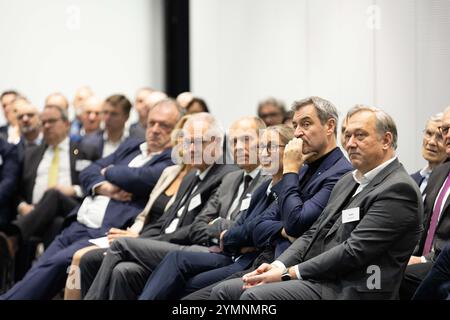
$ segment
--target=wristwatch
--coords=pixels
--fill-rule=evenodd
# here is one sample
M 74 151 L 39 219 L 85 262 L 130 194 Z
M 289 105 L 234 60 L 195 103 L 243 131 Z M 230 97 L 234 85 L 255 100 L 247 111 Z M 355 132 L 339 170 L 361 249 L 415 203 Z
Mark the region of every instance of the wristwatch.
M 283 281 L 287 281 L 292 280 L 292 278 L 290 274 L 289 275 L 289 270 L 290 269 L 286 268 L 285 269 L 283 272 L 281 276 L 281 280 Z

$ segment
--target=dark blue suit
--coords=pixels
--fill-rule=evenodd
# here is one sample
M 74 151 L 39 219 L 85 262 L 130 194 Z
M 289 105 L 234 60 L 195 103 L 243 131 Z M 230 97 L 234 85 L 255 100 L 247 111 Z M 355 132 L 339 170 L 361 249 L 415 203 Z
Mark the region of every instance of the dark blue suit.
M 154 271 L 148 280 L 144 289 L 139 299 L 145 300 L 166 299 L 175 299 L 197 290 L 222 279 L 238 271 L 246 269 L 253 261 L 258 252 L 243 254 L 235 263 L 232 256 L 240 256 L 239 250 L 243 247 L 252 247 L 253 245 L 250 231 L 253 223 L 256 219 L 274 200 L 274 196 L 267 196 L 266 191 L 271 181 L 266 181 L 259 186 L 253 194 L 249 207 L 246 211 L 242 211 L 237 221 L 225 234 L 223 241 L 225 254 L 181 251 L 173 251 L 166 256 Z
M 90 145 L 96 147 L 100 155 L 103 155 L 104 142 L 105 142 L 103 138 L 104 130 L 100 130 L 87 135 L 86 135 L 80 139 L 81 141 L 81 145 Z M 137 140 L 143 141 L 144 140 L 136 139 Z
M 88 239 L 104 236 L 105 232 L 112 227 L 121 228 L 131 223 L 139 212 L 143 209 L 150 193 L 166 166 L 172 165 L 170 148 L 155 156 L 141 168 L 128 168 L 129 162 L 139 154 L 141 141 L 131 139 L 124 142 L 113 154 L 94 163 L 80 173 L 81 185 L 86 192 L 91 193 L 93 186 L 100 182 L 107 181 L 112 183 L 133 194 L 133 200 L 125 203 L 110 199 L 100 228 L 96 229 L 89 228 L 76 221 L 71 224 L 56 238 L 33 267 L 25 276 L 23 280 L 19 282 L 10 290 L 1 297 L 5 299 L 50 299 L 63 288 L 67 274 L 66 270 L 70 264 L 73 254 L 79 249 L 89 245 Z M 107 169 L 104 176 L 100 174 L 101 169 L 109 166 L 113 166 Z M 79 206 L 71 212 L 69 216 L 76 216 Z
M 411 173 L 411 178 L 416 182 L 418 186 L 420 186 L 422 182 L 424 179 L 425 178 L 421 175 L 420 174 L 420 170 L 416 172 L 412 174 Z
M 441 300 L 443 299 L 450 300 L 450 245 L 449 243 L 439 255 L 435 263 L 430 271 L 421 283 L 412 299 L 414 300 Z
M 296 238 L 302 235 L 317 219 L 327 204 L 332 190 L 334 186 L 342 176 L 353 169 L 351 165 L 339 148 L 336 148 L 325 158 L 307 184 L 299 191 L 299 185 L 308 170 L 308 165 L 306 164 L 300 169 L 299 174 L 291 173 L 285 174 L 282 180 L 273 188 L 273 192 L 277 195 L 279 205 L 269 208 L 259 220 L 253 230 L 253 240 L 256 246 L 262 248 L 269 246 L 275 246 L 275 257 L 282 253 L 291 243 L 280 234 L 283 227 L 288 235 Z
M 14 198 L 18 187 L 18 183 L 20 175 L 20 164 L 18 154 L 17 146 L 7 143 L 4 139 L 0 138 L 0 210 L 0 225 L 6 225 L 15 217 L 15 207 Z

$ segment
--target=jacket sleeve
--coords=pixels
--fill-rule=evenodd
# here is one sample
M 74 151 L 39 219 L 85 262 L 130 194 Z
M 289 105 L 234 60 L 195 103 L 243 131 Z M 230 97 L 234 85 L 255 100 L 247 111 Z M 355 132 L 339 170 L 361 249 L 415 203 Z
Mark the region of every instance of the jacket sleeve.
M 209 222 L 217 218 L 221 207 L 220 200 L 220 188 L 218 188 L 211 198 L 208 201 L 205 207 L 190 226 L 190 230 L 189 235 L 190 239 L 193 244 L 199 244 L 204 245 L 209 244 L 210 236 L 207 232 L 209 226 Z
M 407 232 L 416 232 L 418 223 L 418 212 L 423 212 L 422 200 L 416 197 L 416 193 L 411 186 L 405 183 L 398 183 L 391 186 L 376 198 L 359 223 L 345 241 L 329 250 L 298 265 L 301 277 L 305 279 L 326 280 L 334 280 L 365 266 L 376 257 L 384 253 Z
M 269 246 L 274 237 L 279 234 L 283 227 L 283 224 L 280 219 L 279 207 L 277 201 L 274 201 L 262 214 L 257 220 L 255 220 L 253 229 L 251 231 L 252 236 L 254 245 L 259 248 L 263 248 Z
M 18 187 L 18 183 L 21 169 L 20 164 L 18 158 L 18 151 L 16 146 L 12 146 L 7 148 L 5 153 L 2 156 L 3 164 L 1 169 L 0 190 L 0 205 L 2 206 L 9 202 L 13 198 L 16 193 Z
M 289 173 L 284 175 L 283 180 L 272 189 L 278 195 L 281 216 L 281 220 L 288 235 L 296 238 L 302 235 L 317 219 L 327 204 L 333 188 L 339 179 L 340 175 L 334 175 L 327 178 L 321 186 L 319 191 L 310 198 L 304 202 L 300 196 L 300 191 L 298 185 L 298 175 L 295 173 Z
M 86 168 L 80 172 L 80 183 L 83 190 L 85 194 L 92 194 L 91 189 L 97 184 L 106 181 L 105 177 L 101 174 L 101 170 L 117 162 L 119 158 L 119 152 L 121 152 L 120 146 L 116 151 L 107 157 L 98 160 L 90 165 Z
M 135 168 L 131 168 L 126 165 L 116 165 L 109 168 L 105 171 L 105 176 L 106 180 L 126 191 L 127 191 L 138 197 L 145 197 L 149 195 L 156 184 L 162 173 L 165 168 L 173 164 L 169 158 L 165 158 L 150 165 L 144 165 L 143 167 Z

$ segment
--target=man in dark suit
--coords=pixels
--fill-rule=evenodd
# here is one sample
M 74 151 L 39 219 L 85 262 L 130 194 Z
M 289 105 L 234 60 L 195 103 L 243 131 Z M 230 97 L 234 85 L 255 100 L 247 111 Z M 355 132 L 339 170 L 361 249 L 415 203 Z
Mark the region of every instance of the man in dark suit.
M 83 120 L 83 113 L 85 113 L 85 109 L 84 107 L 86 103 L 90 98 L 94 96 L 94 94 L 90 87 L 84 86 L 76 90 L 72 104 L 73 109 L 75 118 L 71 121 L 71 125 L 69 135 L 71 140 L 76 141 L 80 141 L 82 137 L 90 131 L 90 128 L 86 127 Z M 92 104 L 92 99 L 90 104 Z M 95 130 L 99 129 L 97 127 Z
M 400 290 L 400 299 L 410 300 L 420 283 L 431 269 L 443 248 L 450 242 L 450 200 L 448 196 L 450 192 L 450 161 L 446 162 L 436 167 L 431 174 L 425 191 L 426 195 L 424 206 L 424 231 L 414 253 L 410 258 Z M 449 131 L 450 123 L 450 107 L 448 107 L 444 113 L 441 126 L 438 128 L 443 137 L 446 154 L 450 158 L 450 135 Z
M 82 141 L 82 145 L 92 145 L 97 147 L 102 157 L 106 157 L 113 153 L 117 148 L 129 135 L 125 132 L 125 124 L 129 117 L 129 114 L 132 106 L 129 100 L 123 95 L 112 95 L 106 99 L 102 106 L 102 111 L 105 129 L 84 137 Z M 145 135 L 143 139 L 137 139 L 142 141 L 145 140 Z
M 161 102 L 149 113 L 147 135 L 147 141 L 143 143 L 131 139 L 122 145 L 111 156 L 98 160 L 80 173 L 80 179 L 83 189 L 89 196 L 85 197 L 82 204 L 71 212 L 68 218 L 76 217 L 77 221 L 72 222 L 52 243 L 25 277 L 0 298 L 9 299 L 50 299 L 60 290 L 64 287 L 67 269 L 70 264 L 73 254 L 79 249 L 88 245 L 91 238 L 98 238 L 102 236 L 112 227 L 119 228 L 126 227 L 144 207 L 150 193 L 165 168 L 172 164 L 171 157 L 171 146 L 170 134 L 181 115 L 180 110 L 174 101 L 168 99 Z
M 0 138 L 2 138 L 8 141 L 8 134 L 11 123 L 11 122 L 15 122 L 14 115 L 12 111 L 12 106 L 14 101 L 19 95 L 19 93 L 13 90 L 9 90 L 2 93 L 0 97 L 0 101 L 6 122 L 6 124 L 0 127 Z
M 15 197 L 18 186 L 18 182 L 20 177 L 20 165 L 17 147 L 8 143 L 2 138 L 0 138 L 0 227 L 8 225 L 15 215 Z M 7 236 L 4 233 L 0 232 L 0 293 L 4 291 L 12 281 L 13 259 L 14 253 L 8 242 Z
M 18 156 L 17 147 L 8 143 L 2 138 L 0 138 L 0 226 L 3 226 L 9 223 L 14 216 L 15 212 L 14 198 L 18 187 L 18 183 L 20 175 L 20 164 Z
M 219 214 L 229 219 L 236 214 L 246 194 L 251 192 L 261 182 L 258 168 L 258 161 L 253 162 L 251 151 L 257 147 L 257 130 L 264 125 L 259 119 L 245 118 L 237 122 L 236 127 L 241 131 L 239 138 L 246 138 L 250 136 L 254 139 L 247 143 L 237 142 L 242 159 L 241 166 L 247 171 L 246 175 L 255 179 L 252 184 L 245 185 L 244 171 L 235 172 L 236 166 L 215 163 L 222 158 L 222 144 L 223 134 L 217 122 L 210 114 L 200 113 L 187 120 L 183 132 L 188 153 L 185 162 L 193 165 L 199 172 L 194 170 L 184 178 L 177 193 L 177 197 L 170 209 L 154 224 L 145 226 L 137 239 L 128 238 L 118 239 L 112 243 L 91 286 L 85 298 L 90 299 L 136 299 L 145 284 L 146 279 L 167 253 L 177 250 L 208 252 L 208 248 L 204 245 L 218 240 L 218 234 L 214 227 L 220 230 L 220 226 L 205 226 L 204 220 L 196 220 L 199 214 L 217 218 Z M 93 259 L 99 256 L 100 252 L 90 252 L 82 258 L 80 265 L 82 271 L 84 260 Z M 237 191 L 242 190 L 236 201 L 228 194 L 234 184 Z M 197 224 L 196 228 L 197 242 L 192 242 L 190 236 L 192 223 Z M 82 286 L 82 293 L 86 293 L 88 284 L 81 270 Z
M 104 101 L 99 98 L 95 96 L 90 96 L 92 97 L 87 98 L 80 107 L 77 108 L 80 113 L 77 117 L 71 124 L 71 130 L 70 139 L 73 141 L 80 141 L 86 137 L 94 134 L 100 130 L 100 126 L 102 122 L 103 118 L 103 114 L 102 110 Z M 80 128 L 76 129 L 79 125 Z M 81 124 L 75 124 L 79 122 Z
M 444 162 L 447 157 L 445 150 L 443 137 L 438 128 L 442 125 L 442 118 L 443 114 L 439 113 L 428 120 L 424 131 L 422 146 L 422 156 L 427 161 L 427 165 L 422 169 L 412 174 L 411 176 L 418 185 L 425 199 L 425 189 L 428 183 L 429 178 L 432 171 L 435 167 Z
M 38 108 L 28 103 L 20 104 L 16 109 L 16 114 L 18 125 L 20 130 L 21 138 L 18 144 L 18 151 L 20 160 L 22 163 L 24 156 L 25 152 L 28 148 L 33 147 L 39 146 L 43 140 Z
M 263 264 L 254 271 L 245 275 L 242 279 L 227 280 L 213 288 L 211 299 L 293 299 L 297 300 L 320 299 L 392 299 L 397 297 L 399 285 L 410 254 L 413 250 L 422 230 L 421 224 L 423 211 L 421 196 L 419 189 L 396 158 L 395 153 L 397 134 L 396 126 L 391 117 L 381 110 L 362 106 L 357 106 L 349 111 L 345 135 L 346 149 L 355 171 L 344 176 L 334 187 L 327 206 L 315 224 L 299 238 L 272 264 Z

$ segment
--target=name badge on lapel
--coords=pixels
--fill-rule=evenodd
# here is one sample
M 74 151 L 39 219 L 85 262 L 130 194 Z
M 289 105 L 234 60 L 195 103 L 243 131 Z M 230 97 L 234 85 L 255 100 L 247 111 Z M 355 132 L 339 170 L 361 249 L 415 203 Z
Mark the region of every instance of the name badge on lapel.
M 0 156 L 0 165 L 4 164 L 3 163 L 3 160 L 1 154 Z
M 360 220 L 360 208 L 358 207 L 354 208 L 348 209 L 342 211 L 342 222 L 343 224 Z
M 188 211 L 190 211 L 196 208 L 200 205 L 201 205 L 201 198 L 200 194 L 198 194 L 193 198 L 192 199 L 189 204 Z
M 76 160 L 75 166 L 75 170 L 77 171 L 81 171 L 88 167 L 92 162 L 89 160 Z
M 251 200 L 251 196 L 247 196 L 246 198 L 242 200 L 240 208 L 240 211 L 243 211 L 248 209 L 250 205 Z

